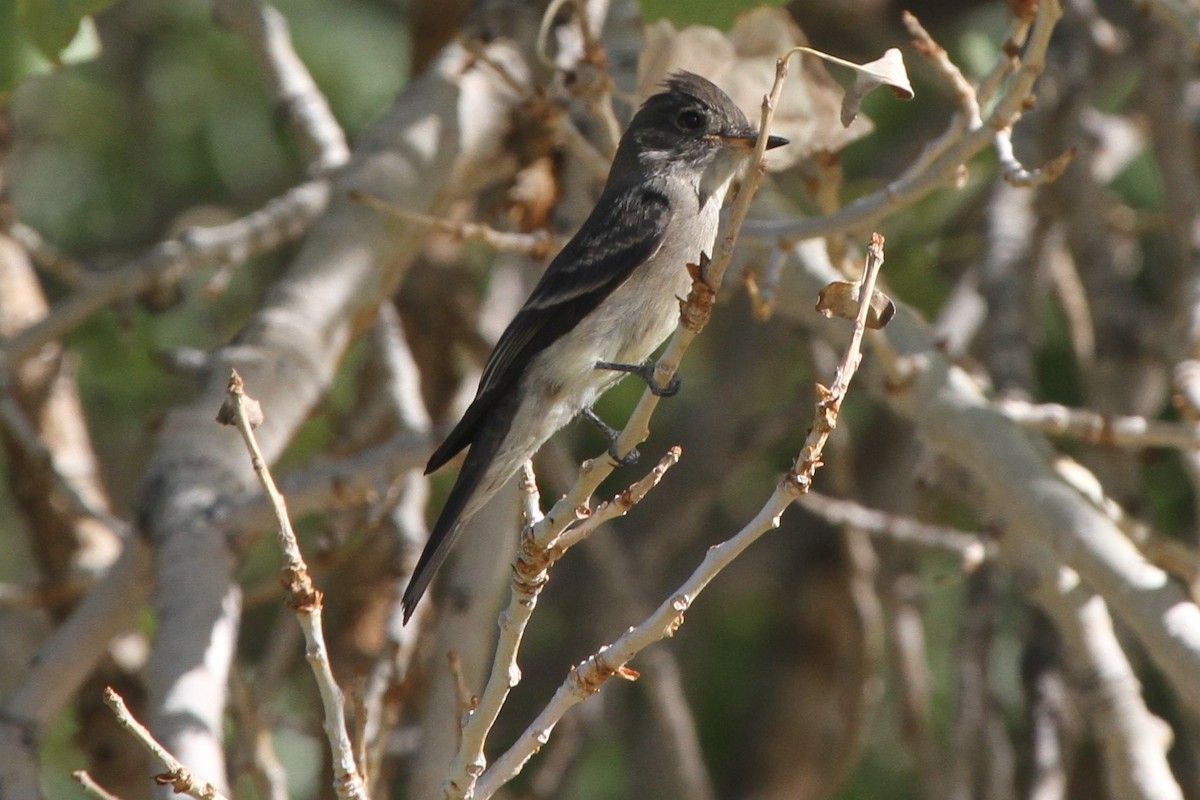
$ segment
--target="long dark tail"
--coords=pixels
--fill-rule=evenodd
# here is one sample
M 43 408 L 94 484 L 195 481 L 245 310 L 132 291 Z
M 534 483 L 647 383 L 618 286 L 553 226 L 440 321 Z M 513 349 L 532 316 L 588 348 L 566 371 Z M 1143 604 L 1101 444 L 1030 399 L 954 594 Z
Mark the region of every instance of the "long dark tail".
M 469 518 L 462 518 L 463 511 L 475 494 L 509 431 L 516 410 L 517 398 L 513 392 L 511 398 L 498 404 L 489 416 L 478 425 L 461 469 L 444 507 L 432 529 L 402 598 L 404 623 L 408 621 L 435 574 L 445 560 Z

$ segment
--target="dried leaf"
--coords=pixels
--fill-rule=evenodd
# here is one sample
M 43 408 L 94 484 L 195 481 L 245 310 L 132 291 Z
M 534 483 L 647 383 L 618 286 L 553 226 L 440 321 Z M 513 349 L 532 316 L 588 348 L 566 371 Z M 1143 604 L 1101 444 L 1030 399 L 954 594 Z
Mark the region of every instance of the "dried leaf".
M 708 26 L 690 26 L 677 30 L 665 19 L 648 26 L 638 69 L 638 96 L 646 97 L 658 90 L 661 83 L 673 70 L 685 69 L 712 79 L 734 99 L 754 125 L 759 120 L 763 95 L 772 85 L 778 55 L 806 42 L 805 37 L 787 12 L 779 8 L 759 7 L 739 16 L 735 25 L 728 35 Z M 772 151 L 766 165 L 772 171 L 783 170 L 820 152 L 837 152 L 851 142 L 871 132 L 873 125 L 864 116 L 848 130 L 837 124 L 842 89 L 817 59 L 805 59 L 794 77 L 785 83 L 770 132 L 790 139 L 790 146 Z
M 852 321 L 857 319 L 859 311 L 859 298 L 861 286 L 860 282 L 836 281 L 826 286 L 819 294 L 816 310 L 826 317 L 836 316 Z M 881 329 L 887 325 L 895 315 L 895 303 L 879 289 L 874 289 L 866 324 L 870 329 Z
M 880 86 L 888 85 L 900 100 L 911 100 L 914 94 L 905 69 L 901 52 L 896 47 L 887 50 L 881 58 L 863 65 L 852 65 L 847 62 L 838 62 L 855 69 L 856 77 L 852 86 L 845 91 L 840 116 L 843 126 L 849 127 L 858 115 L 863 98 L 869 93 Z

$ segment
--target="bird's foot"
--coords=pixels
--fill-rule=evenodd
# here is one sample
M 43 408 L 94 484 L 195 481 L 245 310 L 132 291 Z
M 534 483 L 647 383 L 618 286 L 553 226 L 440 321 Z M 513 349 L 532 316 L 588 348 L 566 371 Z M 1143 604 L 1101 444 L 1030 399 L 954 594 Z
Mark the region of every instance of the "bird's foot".
M 666 386 L 659 386 L 655 378 L 656 363 L 635 365 L 606 362 L 597 362 L 595 368 L 601 369 L 624 372 L 638 376 L 644 380 L 652 394 L 661 397 L 671 397 L 678 393 L 681 386 L 681 380 L 677 375 L 673 376 Z
M 583 415 L 595 425 L 605 436 L 609 441 L 608 454 L 618 467 L 630 466 L 637 463 L 641 455 L 636 448 L 629 451 L 626 455 L 622 456 L 618 453 L 616 447 L 620 432 L 616 430 L 599 418 L 591 408 L 583 409 Z

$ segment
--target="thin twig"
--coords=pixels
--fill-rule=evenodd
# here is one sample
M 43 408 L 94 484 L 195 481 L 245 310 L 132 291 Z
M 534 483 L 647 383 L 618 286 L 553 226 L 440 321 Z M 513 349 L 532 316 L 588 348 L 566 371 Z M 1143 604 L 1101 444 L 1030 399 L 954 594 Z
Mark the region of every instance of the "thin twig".
M 1175 422 L 1149 419 L 1138 416 L 1113 416 L 1086 409 L 1071 408 L 1054 403 L 1036 404 L 1014 399 L 1002 399 L 994 402 L 993 407 L 1002 414 L 1027 428 L 1049 434 L 1077 438 L 1093 444 L 1135 448 L 1159 447 L 1183 450 L 1200 449 L 1200 423 L 1185 421 Z
M 52 487 L 66 502 L 71 511 L 82 517 L 94 519 L 109 529 L 114 535 L 121 536 L 128 532 L 129 526 L 102 507 L 91 503 L 59 467 L 54 455 L 20 405 L 11 390 L 10 373 L 6 368 L 3 351 L 0 351 L 0 426 L 10 439 L 24 454 L 28 461 L 38 465 L 48 476 Z
M 150 248 L 147 252 L 115 270 L 99 275 L 52 308 L 47 316 L 3 342 L 3 353 L 13 364 L 28 357 L 44 344 L 61 338 L 95 313 L 163 282 L 175 283 L 199 268 L 216 264 L 239 263 L 300 237 L 328 203 L 330 186 L 324 179 L 295 186 L 259 209 L 231 223 L 207 228 L 191 228 Z
M 485 224 L 450 220 L 402 208 L 375 196 L 355 191 L 350 193 L 350 199 L 372 209 L 404 221 L 427 226 L 451 235 L 462 241 L 479 242 L 499 252 L 519 254 L 535 259 L 545 259 L 554 249 L 554 241 L 547 230 L 540 230 L 524 233 L 500 231 Z
M 995 545 L 977 535 L 946 526 L 930 524 L 870 508 L 852 501 L 836 498 L 810 491 L 797 500 L 798 505 L 833 525 L 847 525 L 896 542 L 948 553 L 959 557 L 967 571 L 971 571 L 987 560 L 996 558 Z
M 519 80 L 503 65 L 490 57 L 479 42 L 466 37 L 460 37 L 460 44 L 475 58 L 492 69 L 528 106 L 545 116 L 549 129 L 557 136 L 558 142 L 577 156 L 597 178 L 602 180 L 607 177 L 611 162 L 580 131 L 564 108 L 549 103 Z
M 183 764 L 161 745 L 141 723 L 137 721 L 129 711 L 123 698 L 111 687 L 107 687 L 104 692 L 104 701 L 113 711 L 119 723 L 137 738 L 156 760 L 166 768 L 167 772 L 156 775 L 154 779 L 159 785 L 170 786 L 176 793 L 189 795 L 197 800 L 226 800 L 225 796 L 210 783 L 197 780 Z
M 934 140 L 926 145 L 914 163 L 908 166 L 897 181 L 926 172 L 956 142 L 960 140 L 965 131 L 975 129 L 982 125 L 982 96 L 950 59 L 946 51 L 937 43 L 914 15 L 905 12 L 901 18 L 913 39 L 913 46 L 931 65 L 952 91 L 960 107 L 959 113 L 953 116 L 945 131 Z M 998 82 L 1016 69 L 1017 64 L 1013 58 L 1005 57 L 998 60 L 989 78 Z M 952 178 L 956 182 L 960 176 L 955 174 Z
M 938 75 L 942 77 L 950 87 L 960 107 L 960 113 L 968 125 L 978 125 L 982 118 L 979 100 L 975 89 L 949 57 L 947 51 L 936 42 L 914 14 L 905 10 L 901 15 L 902 21 L 913 40 L 914 47 L 934 68 Z
M 241 377 L 234 370 L 230 377 L 228 397 L 218 416 L 219 423 L 236 425 L 250 454 L 253 467 L 275 511 L 278 536 L 285 562 L 281 579 L 288 596 L 288 605 L 295 611 L 305 636 L 307 657 L 313 672 L 322 701 L 324 728 L 331 750 L 336 796 L 341 799 L 366 800 L 366 789 L 356 765 L 344 714 L 344 699 L 334 679 L 323 632 L 322 614 L 323 596 L 313 583 L 289 518 L 284 497 L 278 490 L 259 447 L 253 429 L 263 418 L 257 402 L 246 396 Z
M 1002 177 L 1013 186 L 1022 187 L 1031 187 L 1053 182 L 1058 179 L 1077 154 L 1077 148 L 1071 147 L 1039 168 L 1030 170 L 1020 162 L 1014 152 L 1012 138 L 1012 126 L 1010 125 L 996 132 L 994 144 Z
M 682 449 L 676 445 L 669 448 L 667 453 L 652 470 L 624 491 L 596 507 L 587 518 L 563 532 L 554 542 L 554 546 L 564 552 L 588 537 L 601 525 L 608 521 L 624 516 L 635 505 L 640 502 L 661 480 L 668 469 L 676 464 L 682 456 Z
M 700 743 L 697 721 L 684 689 L 684 679 L 677 654 L 669 648 L 651 648 L 642 655 L 642 674 L 645 681 L 644 692 L 656 722 L 657 732 L 649 734 L 659 742 L 670 763 L 660 764 L 663 773 L 674 773 L 677 785 L 673 795 L 694 800 L 715 800 L 717 794 Z M 591 541 L 586 553 L 595 571 L 601 576 L 607 598 L 607 617 L 614 619 L 641 619 L 653 609 L 642 595 L 643 577 L 654 572 L 652 565 L 663 563 L 647 557 L 641 547 L 637 548 L 637 560 L 647 559 L 639 566 L 627 550 L 615 537 L 597 537 Z M 547 768 L 546 763 L 563 745 L 564 728 L 578 727 L 579 716 L 565 717 L 556 731 L 555 747 L 549 757 L 542 756 L 536 773 L 528 779 L 533 785 Z
M 542 15 L 537 36 L 535 42 L 535 52 L 539 61 L 544 65 L 553 69 L 558 66 L 549 53 L 549 32 L 555 18 L 564 5 L 575 0 L 551 0 Z M 586 27 L 586 21 L 582 24 Z
M 500 636 L 489 676 L 483 692 L 464 723 L 458 752 L 450 768 L 443 792 L 447 798 L 467 798 L 476 796 L 476 781 L 487 766 L 484 751 L 486 740 L 510 692 L 522 679 L 517 657 L 525 630 L 536 606 L 541 591 L 549 580 L 549 569 L 571 545 L 580 541 L 595 529 L 596 525 L 589 525 L 581 534 L 572 529 L 564 533 L 540 524 L 543 520 L 530 501 L 536 501 L 536 487 L 531 468 L 527 462 L 522 483 L 528 521 L 522 532 L 520 547 L 514 563 L 509 605 L 500 616 Z M 606 520 L 622 515 L 644 497 L 678 459 L 681 452 L 676 446 L 656 466 L 654 470 L 612 501 L 602 504 L 593 514 Z
M 434 443 L 428 432 L 400 432 L 382 443 L 337 460 L 321 461 L 284 476 L 280 481 L 294 513 L 301 515 L 325 510 L 332 504 L 344 506 L 360 499 L 363 504 L 378 501 L 377 487 L 388 477 L 423 466 Z M 223 499 L 214 511 L 214 516 L 228 533 L 241 535 L 267 528 L 272 522 L 271 511 L 261 492 L 255 490 L 229 496 Z
M 268 83 L 269 90 L 312 161 L 311 171 L 314 176 L 325 174 L 349 161 L 350 150 L 344 133 L 333 114 L 327 101 L 293 47 L 286 19 L 276 8 L 254 0 L 215 0 L 214 15 L 219 23 L 242 36 L 258 60 Z
M 121 800 L 118 796 L 108 791 L 98 784 L 87 770 L 77 770 L 72 773 L 72 778 L 78 783 L 86 793 L 100 800 Z
M 68 255 L 43 237 L 40 232 L 18 220 L 2 223 L 3 231 L 21 246 L 40 269 L 56 278 L 72 289 L 85 289 L 96 275 L 92 270 Z
M 620 140 L 620 124 L 612 106 L 612 79 L 608 73 L 604 44 L 592 29 L 592 21 L 588 16 L 587 4 L 581 0 L 552 0 L 542 15 L 535 48 L 539 61 L 551 68 L 570 68 L 572 80 L 568 87 L 572 95 L 581 98 L 600 126 L 600 130 L 604 135 L 604 151 L 607 156 L 599 174 L 604 175 Z M 550 56 L 550 29 L 559 11 L 570 1 L 582 44 L 582 56 L 572 65 L 561 65 Z
M 599 149 L 588 140 L 566 113 L 560 111 L 552 119 L 550 124 L 560 143 L 577 156 L 597 179 L 603 180 L 607 178 L 612 161 L 604 155 Z
M 1010 80 L 987 118 L 976 124 L 963 125 L 963 117 L 956 117 L 950 126 L 915 164 L 881 190 L 861 197 L 833 214 L 785 221 L 755 221 L 746 225 L 746 235 L 769 241 L 783 239 L 793 243 L 812 238 L 828 236 L 870 226 L 899 209 L 909 206 L 936 189 L 959 182 L 966 163 L 979 152 L 995 141 L 995 132 L 1013 125 L 1020 116 L 1034 84 L 1044 69 L 1046 52 L 1053 31 L 1063 12 L 1060 0 L 1040 2 L 1024 51 L 1024 59 L 1013 69 L 1014 56 L 1004 53 L 996 71 L 999 80 L 1011 73 Z M 1019 19 L 1015 24 L 1014 37 L 1029 24 Z M 982 103 L 982 85 L 976 94 Z

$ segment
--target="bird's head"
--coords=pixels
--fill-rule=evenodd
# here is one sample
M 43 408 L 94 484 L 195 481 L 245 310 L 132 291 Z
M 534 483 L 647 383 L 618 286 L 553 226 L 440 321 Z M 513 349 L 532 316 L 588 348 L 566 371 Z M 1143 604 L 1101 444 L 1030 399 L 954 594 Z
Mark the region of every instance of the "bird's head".
M 661 173 L 674 170 L 704 182 L 725 183 L 755 148 L 758 136 L 742 111 L 725 92 L 708 80 L 693 73 L 681 71 L 675 73 L 665 81 L 664 90 L 650 97 L 634 116 L 620 143 L 614 165 L 614 172 L 624 171 L 622 167 L 643 173 Z M 769 136 L 767 149 L 788 143 L 783 137 Z

